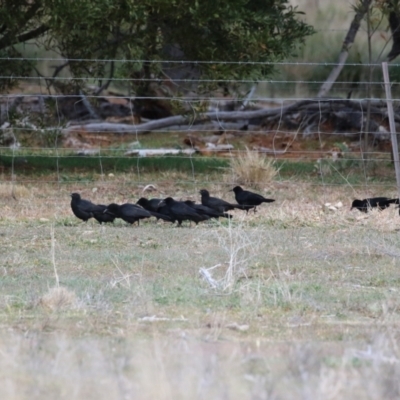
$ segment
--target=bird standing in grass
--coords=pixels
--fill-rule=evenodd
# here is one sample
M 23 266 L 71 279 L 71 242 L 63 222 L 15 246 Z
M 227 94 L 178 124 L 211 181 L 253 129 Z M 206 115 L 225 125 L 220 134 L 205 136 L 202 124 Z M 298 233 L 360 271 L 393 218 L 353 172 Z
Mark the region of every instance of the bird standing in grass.
M 104 222 L 113 222 L 115 218 L 114 216 L 104 214 L 104 210 L 106 209 L 106 205 L 97 205 L 93 203 L 88 200 L 82 199 L 79 193 L 71 193 L 71 208 L 75 216 L 80 219 L 86 222 L 91 218 L 95 218 L 101 225 Z
M 210 196 L 209 192 L 207 190 L 203 189 L 201 190 L 200 191 L 201 197 L 201 201 L 202 205 L 206 206 L 221 213 L 235 209 L 243 209 L 241 210 L 247 209 L 243 206 L 238 204 L 232 204 L 222 199 Z
M 362 212 L 367 213 L 370 209 L 375 208 L 379 209 L 377 210 L 382 210 L 387 208 L 392 204 L 399 204 L 399 199 L 392 199 L 385 197 L 376 197 L 374 198 L 369 198 L 361 200 L 357 199 L 352 202 L 351 211 L 354 207 L 355 208 Z
M 204 204 L 197 204 L 193 201 L 187 199 L 184 203 L 195 210 L 196 212 L 200 214 L 207 215 L 211 218 L 217 218 L 221 217 L 226 218 L 232 218 L 232 215 L 226 213 L 222 213 L 211 208 L 203 205 Z
M 256 213 L 256 207 L 263 203 L 268 203 L 273 202 L 276 200 L 266 198 L 259 194 L 244 190 L 239 186 L 235 186 L 232 190 L 235 194 L 235 198 L 238 204 L 247 207 L 246 210 L 247 211 L 253 208 Z
M 158 210 L 161 206 L 165 204 L 162 199 L 155 198 L 149 199 L 142 197 L 135 203 L 141 206 L 145 209 L 149 211 L 158 212 Z
M 177 201 L 170 197 L 169 197 L 164 200 L 168 212 L 172 219 L 178 221 L 178 226 L 181 226 L 183 220 L 187 220 L 195 222 L 197 226 L 197 223 L 211 218 L 207 215 L 201 214 L 191 207 L 183 202 Z
M 96 205 L 96 209 L 97 210 L 93 211 L 93 218 L 95 218 L 100 224 L 110 222 L 114 222 L 115 218 L 116 217 L 112 215 L 105 212 L 107 206 L 102 204 L 98 204 L 100 205 Z
M 154 198 L 150 199 L 150 200 L 143 197 L 136 202 L 136 204 L 138 204 L 151 213 L 155 216 L 156 216 L 157 220 L 162 219 L 166 221 L 174 223 L 176 221 L 171 216 L 166 205 L 164 200 L 162 199 Z
M 131 224 L 138 222 L 142 219 L 149 218 L 153 216 L 156 217 L 161 218 L 167 221 L 171 221 L 170 217 L 146 210 L 138 205 L 129 203 L 124 203 L 126 204 L 119 205 L 115 203 L 110 203 L 112 204 L 108 205 L 104 212 L 112 215 L 123 220 L 128 223 Z

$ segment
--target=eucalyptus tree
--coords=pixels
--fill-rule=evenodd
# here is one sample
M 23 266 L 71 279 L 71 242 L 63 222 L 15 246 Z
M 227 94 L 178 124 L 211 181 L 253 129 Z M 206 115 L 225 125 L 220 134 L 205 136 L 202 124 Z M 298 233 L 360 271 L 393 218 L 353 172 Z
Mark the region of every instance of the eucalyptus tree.
M 245 79 L 251 81 L 261 80 L 273 70 L 272 64 L 294 54 L 298 45 L 309 35 L 313 33 L 313 28 L 302 21 L 300 11 L 285 0 L 80 0 L 0 0 L 0 66 L 3 76 L 11 76 L 6 80 L 1 80 L 1 88 L 9 87 L 13 82 L 12 76 L 24 76 L 30 74 L 34 66 L 31 60 L 23 59 L 23 44 L 30 43 L 58 53 L 62 62 L 55 74 L 65 66 L 73 78 L 93 78 L 99 80 L 100 88 L 117 77 L 129 79 L 134 93 L 147 93 L 151 81 L 171 76 L 182 79 L 200 79 L 204 82 L 231 81 Z M 85 81 L 76 80 L 72 84 L 76 86 Z M 175 68 L 179 64 L 178 72 Z

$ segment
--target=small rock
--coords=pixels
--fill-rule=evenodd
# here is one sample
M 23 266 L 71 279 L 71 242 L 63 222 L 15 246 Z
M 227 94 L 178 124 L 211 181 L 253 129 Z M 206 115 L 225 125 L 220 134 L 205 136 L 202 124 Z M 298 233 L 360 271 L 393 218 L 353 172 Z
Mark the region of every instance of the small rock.
M 249 325 L 245 324 L 243 325 L 239 325 L 240 324 L 236 323 L 237 322 L 226 325 L 226 328 L 243 332 L 247 331 L 249 329 Z
M 143 188 L 142 193 L 146 192 L 147 191 L 152 192 L 157 190 L 156 186 L 152 184 L 148 184 L 150 185 L 147 185 Z
M 337 211 L 337 208 L 330 203 L 325 203 L 323 206 L 323 210 L 326 211 Z

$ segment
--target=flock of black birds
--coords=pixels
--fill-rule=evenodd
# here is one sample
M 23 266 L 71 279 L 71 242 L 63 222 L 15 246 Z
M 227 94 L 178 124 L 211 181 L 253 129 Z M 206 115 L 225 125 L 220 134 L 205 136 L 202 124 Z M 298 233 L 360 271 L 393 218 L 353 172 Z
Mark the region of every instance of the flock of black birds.
M 197 223 L 214 218 L 233 218 L 226 212 L 235 209 L 239 209 L 247 212 L 252 209 L 256 212 L 256 207 L 264 203 L 274 202 L 276 200 L 266 198 L 259 194 L 244 190 L 240 186 L 236 186 L 233 190 L 237 204 L 232 204 L 222 199 L 210 196 L 209 192 L 204 189 L 200 190 L 201 198 L 201 204 L 197 204 L 192 200 L 180 201 L 174 200 L 171 196 L 164 199 L 155 198 L 149 199 L 142 197 L 135 204 L 127 203 L 121 205 L 114 203 L 108 205 L 100 204 L 95 204 L 88 200 L 82 199 L 79 193 L 71 193 L 71 209 L 76 217 L 86 222 L 91 218 L 95 218 L 100 224 L 114 221 L 117 217 L 130 224 L 138 222 L 142 219 L 153 217 L 172 223 L 178 222 L 178 226 L 181 226 L 182 222 L 186 220 Z
M 246 211 L 253 210 L 256 212 L 256 207 L 264 203 L 274 202 L 276 200 L 266 198 L 259 194 L 244 190 L 239 185 L 231 190 L 235 193 L 236 205 L 219 198 L 210 196 L 210 193 L 204 189 L 200 190 L 201 200 L 201 204 L 198 204 L 191 200 L 181 201 L 174 200 L 171 196 L 164 199 L 156 198 L 149 199 L 142 197 L 135 204 L 127 203 L 121 205 L 114 203 L 108 205 L 100 204 L 95 204 L 88 200 L 82 199 L 79 193 L 71 193 L 71 209 L 76 217 L 86 222 L 91 218 L 96 219 L 100 224 L 104 223 L 113 222 L 117 217 L 130 224 L 139 223 L 140 220 L 152 217 L 173 223 L 178 222 L 178 226 L 181 226 L 182 222 L 186 220 L 197 223 L 214 218 L 232 218 L 228 211 L 238 209 Z M 361 200 L 356 199 L 352 203 L 351 209 L 355 208 L 362 212 L 366 213 L 371 209 L 375 208 L 379 210 L 383 210 L 387 208 L 392 204 L 399 205 L 399 198 L 392 199 L 387 197 L 375 197 Z

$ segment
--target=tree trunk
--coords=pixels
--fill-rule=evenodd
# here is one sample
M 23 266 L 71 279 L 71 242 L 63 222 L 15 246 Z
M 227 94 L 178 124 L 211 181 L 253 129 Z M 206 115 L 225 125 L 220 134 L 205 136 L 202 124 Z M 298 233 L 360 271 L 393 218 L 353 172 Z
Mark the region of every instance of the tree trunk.
M 367 12 L 371 4 L 372 0 L 361 0 L 360 6 L 357 9 L 356 13 L 345 38 L 342 47 L 339 57 L 338 63 L 333 69 L 327 79 L 321 87 L 317 96 L 322 97 L 328 93 L 338 77 L 346 61 L 348 56 L 349 50 L 355 39 L 355 37 L 359 29 L 361 21 Z

